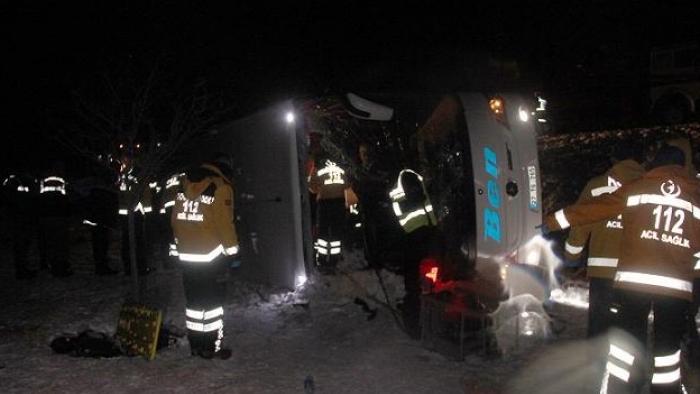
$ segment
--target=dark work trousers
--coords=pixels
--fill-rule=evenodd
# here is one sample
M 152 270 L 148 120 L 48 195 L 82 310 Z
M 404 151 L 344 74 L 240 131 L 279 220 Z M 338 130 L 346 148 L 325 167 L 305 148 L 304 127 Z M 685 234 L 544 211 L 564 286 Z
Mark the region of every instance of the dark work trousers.
M 134 212 L 134 230 L 136 245 L 137 270 L 139 275 L 144 275 L 147 273 L 148 263 L 148 256 L 145 235 L 145 224 L 144 215 L 138 212 Z M 122 233 L 121 244 L 121 256 L 125 275 L 131 275 L 131 263 L 130 246 L 128 224 L 128 219 L 127 215 L 120 216 Z
M 29 269 L 28 255 L 32 242 L 36 235 L 38 223 L 37 220 L 29 215 L 24 216 L 10 213 L 10 218 L 11 234 L 13 241 L 13 251 L 15 266 L 15 272 L 18 273 Z
M 212 311 L 223 306 L 226 290 L 226 282 L 216 280 L 224 276 L 227 256 L 222 255 L 208 263 L 181 262 L 185 299 L 185 310 L 200 311 Z M 189 328 L 187 330 L 190 348 L 193 353 L 203 350 L 209 350 L 216 351 L 223 340 L 223 324 L 219 329 L 207 331 Z M 211 319 L 203 318 L 197 319 L 186 316 L 188 322 L 207 324 L 212 323 L 212 320 L 222 319 L 222 316 L 215 316 Z
M 678 298 L 651 294 L 643 292 L 623 290 L 614 290 L 612 301 L 618 311 L 613 320 L 613 326 L 620 328 L 635 338 L 641 348 L 647 348 L 648 317 L 649 312 L 653 310 L 653 339 L 651 345 L 651 351 L 647 350 L 647 357 L 651 357 L 651 362 L 643 357 L 635 358 L 631 370 L 632 375 L 627 383 L 610 376 L 607 393 L 634 393 L 649 377 L 639 375 L 648 365 L 652 365 L 652 373 L 670 373 L 681 367 L 681 361 L 661 363 L 663 365 L 654 365 L 655 357 L 663 357 L 667 359 L 680 351 L 681 341 L 686 330 L 685 323 L 689 302 Z M 651 394 L 681 394 L 680 379 L 671 383 L 651 384 Z M 610 362 L 620 362 L 611 358 Z
M 52 216 L 50 217 L 43 217 L 39 219 L 40 235 L 40 254 L 45 256 L 46 262 L 50 268 L 53 276 L 65 276 L 71 273 L 69 260 L 70 250 L 70 218 L 62 216 Z
M 343 198 L 337 199 L 323 199 L 318 201 L 317 210 L 317 216 L 318 226 L 317 239 L 321 239 L 327 242 L 340 241 L 342 245 L 345 236 L 346 218 L 345 202 Z M 317 265 L 323 267 L 331 267 L 336 264 L 342 255 L 342 248 L 341 254 L 331 255 L 328 247 L 328 254 L 317 253 Z
M 587 333 L 588 339 L 605 333 L 610 328 L 612 316 L 610 310 L 612 294 L 613 280 L 612 278 L 591 277 L 589 283 L 589 297 L 588 320 L 588 329 Z

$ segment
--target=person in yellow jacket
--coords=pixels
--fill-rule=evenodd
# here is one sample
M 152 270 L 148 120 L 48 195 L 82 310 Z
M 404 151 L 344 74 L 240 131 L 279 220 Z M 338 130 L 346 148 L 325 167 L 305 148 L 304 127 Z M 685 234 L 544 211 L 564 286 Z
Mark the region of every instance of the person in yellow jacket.
M 586 272 L 589 279 L 589 299 L 587 336 L 593 337 L 606 332 L 610 325 L 610 302 L 612 293 L 613 279 L 616 271 L 622 227 L 620 216 L 588 225 L 575 226 L 570 229 L 564 248 L 564 265 L 568 268 L 573 268 L 582 265 L 581 259 L 586 255 L 587 268 Z M 643 160 L 640 150 L 626 144 L 618 144 L 614 149 L 611 156 L 612 166 L 604 173 L 589 180 L 580 195 L 576 203 L 584 203 L 597 196 L 614 192 L 622 185 L 639 178 L 644 174 L 645 170 L 642 164 Z
M 186 324 L 191 353 L 204 358 L 215 358 L 226 359 L 231 356 L 231 350 L 222 346 L 224 335 L 223 305 L 225 294 L 225 283 L 216 280 L 223 276 L 230 260 L 238 259 L 239 243 L 234 222 L 233 201 L 233 190 L 230 178 L 232 172 L 230 162 L 224 155 L 219 155 L 212 161 L 187 171 L 183 183 L 183 190 L 178 193 L 171 217 L 171 222 L 177 253 L 182 271 L 186 304 Z
M 693 299 L 693 281 L 700 276 L 700 196 L 697 192 L 700 182 L 691 176 L 684 166 L 686 157 L 681 149 L 667 145 L 659 149 L 644 176 L 619 188 L 616 192 L 599 196 L 588 202 L 568 206 L 546 217 L 541 228 L 544 233 L 613 218 L 621 214 L 623 228 L 617 269 L 613 286 L 613 305 L 616 309 L 613 326 L 622 329 L 636 339 L 638 347 L 647 344 L 648 313 L 653 312 L 653 360 L 648 360 L 632 348 L 636 347 L 611 335 L 608 359 L 600 392 L 613 393 L 629 393 L 642 386 L 647 378 L 642 372 L 648 363 L 652 364 L 651 388 L 653 393 L 681 393 L 681 341 L 686 330 L 687 311 Z
M 327 155 L 320 155 L 316 158 L 315 169 L 309 177 L 309 191 L 316 195 L 317 211 L 316 215 L 317 223 L 317 230 L 315 243 L 316 255 L 316 267 L 322 273 L 332 273 L 343 255 L 343 243 L 346 234 L 345 230 L 347 223 L 346 193 L 350 187 L 345 171 Z

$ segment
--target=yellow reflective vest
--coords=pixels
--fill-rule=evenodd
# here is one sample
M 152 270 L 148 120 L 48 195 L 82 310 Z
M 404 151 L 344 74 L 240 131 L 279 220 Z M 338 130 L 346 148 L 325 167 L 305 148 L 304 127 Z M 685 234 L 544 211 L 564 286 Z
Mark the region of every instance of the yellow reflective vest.
M 230 182 L 215 165 L 205 164 L 199 168 L 210 174 L 195 182 L 185 177 L 184 184 L 184 191 L 177 194 L 175 205 L 171 214 L 171 220 L 177 251 L 180 261 L 195 263 L 208 263 L 221 255 L 233 255 L 238 253 L 239 244 L 234 222 L 233 199 L 233 191 Z
M 424 226 L 435 226 L 437 222 L 430 199 L 425 188 L 422 177 L 417 173 L 409 169 L 404 169 L 399 174 L 395 186 L 389 193 L 394 212 L 399 222 L 405 233 L 410 233 Z

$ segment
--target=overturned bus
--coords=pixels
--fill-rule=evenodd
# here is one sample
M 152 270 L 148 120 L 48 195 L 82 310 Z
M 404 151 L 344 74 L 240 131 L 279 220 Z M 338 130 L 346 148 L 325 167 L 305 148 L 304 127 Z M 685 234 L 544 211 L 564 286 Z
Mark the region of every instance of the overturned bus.
M 193 164 L 221 151 L 230 153 L 234 161 L 237 222 L 243 265 L 240 269 L 242 277 L 293 289 L 314 273 L 313 200 L 307 185 L 307 162 L 311 154 L 311 141 L 320 137 L 321 148 L 352 178 L 361 176 L 363 171 L 357 157 L 358 147 L 363 144 L 372 146 L 385 171 L 386 197 L 390 194 L 400 171 L 410 169 L 421 176 L 441 245 L 420 259 L 419 271 L 423 296 L 447 300 L 461 299 L 462 307 L 477 308 L 484 313 L 494 310 L 500 301 L 519 287 L 507 274 L 510 265 L 538 265 L 537 256 L 530 256 L 530 241 L 537 236 L 542 217 L 535 114 L 532 100 L 517 94 L 463 92 L 446 95 L 343 95 L 286 101 L 217 128 L 197 144 L 197 150 L 187 158 Z M 386 267 L 400 267 L 402 246 L 400 231 L 392 235 L 383 234 L 379 252 Z M 384 220 L 397 220 L 392 203 L 382 205 L 388 212 Z

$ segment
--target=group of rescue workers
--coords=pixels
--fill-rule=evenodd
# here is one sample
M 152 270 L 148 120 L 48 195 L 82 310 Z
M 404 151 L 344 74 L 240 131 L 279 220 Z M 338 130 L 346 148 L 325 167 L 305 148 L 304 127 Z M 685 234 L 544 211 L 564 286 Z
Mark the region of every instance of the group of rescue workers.
M 186 326 L 192 354 L 205 358 L 229 358 L 232 351 L 222 346 L 225 284 L 219 280 L 227 268 L 238 264 L 238 240 L 233 218 L 233 190 L 231 184 L 231 160 L 224 154 L 218 154 L 211 161 L 170 177 L 160 186 L 156 181 L 140 185 L 139 167 L 126 157 L 120 159 L 117 171 L 96 171 L 87 183 L 86 190 L 71 186 L 66 178 L 65 163 L 57 161 L 37 179 L 27 173 L 8 175 L 3 183 L 3 201 L 9 220 L 9 232 L 12 237 L 15 277 L 21 281 L 36 278 L 38 271 L 29 267 L 29 256 L 32 243 L 36 240 L 42 269 L 49 269 L 54 278 L 74 275 L 70 263 L 71 232 L 76 225 L 91 225 L 92 247 L 96 276 L 114 275 L 120 272 L 110 267 L 108 258 L 112 233 L 121 233 L 121 257 L 124 275 L 132 275 L 130 239 L 135 240 L 137 274 L 141 276 L 150 274 L 149 256 L 153 251 L 151 245 L 163 245 L 163 254 L 168 256 L 164 265 L 171 266 L 176 259 L 182 271 L 186 303 Z
M 604 174 L 589 181 L 577 202 L 543 218 L 542 233 L 570 229 L 565 248 L 565 267 L 576 267 L 585 257 L 590 281 L 589 336 L 594 337 L 617 327 L 632 338 L 610 335 L 610 351 L 602 385 L 606 393 L 633 393 L 645 380 L 647 332 L 648 315 L 653 311 L 653 375 L 651 379 L 652 393 L 681 393 L 681 343 L 698 309 L 700 270 L 700 184 L 687 139 L 666 140 L 649 160 L 620 145 L 613 155 L 613 166 Z M 240 265 L 238 236 L 235 229 L 231 158 L 219 153 L 204 164 L 170 176 L 159 189 L 157 182 L 139 186 L 138 168 L 124 159 L 117 184 L 104 177 L 92 187 L 85 221 L 93 226 L 93 247 L 96 275 L 112 275 L 118 273 L 108 265 L 109 234 L 121 220 L 124 274 L 131 274 L 129 231 L 135 232 L 138 275 L 148 275 L 149 244 L 146 240 L 147 219 L 156 204 L 166 230 L 155 233 L 166 234 L 167 255 L 182 269 L 186 304 L 186 325 L 192 354 L 207 358 L 229 358 L 232 351 L 222 346 L 225 285 L 219 279 L 228 267 Z M 355 203 L 361 205 L 367 268 L 380 268 L 379 247 L 388 240 L 381 238 L 399 229 L 407 247 L 403 264 L 406 295 L 402 309 L 406 331 L 414 337 L 418 331 L 420 289 L 417 266 L 437 223 L 421 175 L 406 167 L 395 174 L 377 167 L 367 143 L 358 147 L 362 175 L 350 180 L 344 170 L 329 156 L 317 151 L 307 169 L 309 189 L 316 202 L 314 241 L 317 268 L 323 273 L 331 273 L 342 256 L 347 213 Z M 37 180 L 25 175 L 11 175 L 3 182 L 8 213 L 13 227 L 16 278 L 29 280 L 37 274 L 28 268 L 27 255 L 34 233 L 38 236 L 41 264 L 57 277 L 72 275 L 69 260 L 69 228 L 77 210 L 69 195 L 63 163 L 56 163 Z M 381 217 L 386 212 L 394 211 L 391 221 Z M 134 211 L 132 224 L 127 219 L 129 210 Z M 110 212 L 117 212 L 122 219 L 116 220 Z
M 357 150 L 359 165 L 350 175 L 326 152 L 312 142 L 310 161 L 307 167 L 308 184 L 311 200 L 315 203 L 314 230 L 315 263 L 318 271 L 323 274 L 333 274 L 343 257 L 344 245 L 350 238 L 347 233 L 348 225 L 353 223 L 360 224 L 366 268 L 377 270 L 385 268 L 401 273 L 404 280 L 404 296 L 400 305 L 404 332 L 414 338 L 419 339 L 420 301 L 421 290 L 419 274 L 420 259 L 429 254 L 437 222 L 422 176 L 410 168 L 391 166 L 378 159 L 373 144 L 364 142 L 360 143 Z M 347 220 L 350 215 L 358 215 L 357 220 Z
M 126 198 L 128 191 L 139 183 L 134 170 L 126 158 L 121 161 L 121 169 L 116 173 L 106 168 L 95 167 L 91 175 L 72 184 L 67 178 L 65 163 L 59 160 L 53 162 L 38 178 L 27 172 L 9 175 L 3 180 L 2 197 L 9 219 L 9 232 L 13 239 L 13 254 L 15 266 L 15 277 L 22 280 L 36 278 L 38 271 L 30 268 L 28 259 L 32 244 L 36 241 L 41 269 L 48 269 L 54 277 L 70 276 L 74 273 L 70 263 L 71 251 L 71 229 L 85 225 L 90 227 L 95 274 L 99 276 L 115 275 L 120 272 L 110 267 L 108 258 L 113 232 L 120 232 L 122 236 L 121 257 L 125 276 L 131 274 L 127 217 L 130 201 Z M 146 232 L 146 216 L 157 202 L 155 198 L 155 182 L 144 189 L 140 199 L 133 205 L 138 259 L 138 273 L 143 276 L 149 272 L 148 257 L 152 252 L 148 246 Z M 154 225 L 154 220 L 147 225 Z
M 73 209 L 67 194 L 65 178 L 65 165 L 57 160 L 37 179 L 28 173 L 10 174 L 3 182 L 3 198 L 7 211 L 8 224 L 12 238 L 12 248 L 14 261 L 15 277 L 21 280 L 37 277 L 37 271 L 29 268 L 28 264 L 29 252 L 32 243 L 36 238 L 41 268 L 49 270 L 54 277 L 65 277 L 73 274 L 69 262 L 69 227 Z
M 685 393 L 682 383 L 682 344 L 690 342 L 691 346 L 684 346 L 683 354 L 690 365 L 696 367 L 700 364 L 698 349 L 698 333 L 695 320 L 700 302 L 700 180 L 693 164 L 689 141 L 684 138 L 669 138 L 661 143 L 649 157 L 645 157 L 643 148 L 621 145 L 614 147 L 611 166 L 605 173 L 588 180 L 577 202 L 545 217 L 541 229 L 546 236 L 551 231 L 570 229 L 564 247 L 564 271 L 585 266 L 589 282 L 588 337 L 607 335 L 609 346 L 608 360 L 601 381 L 601 393 L 638 393 L 641 387 L 649 385 L 651 393 Z M 651 313 L 653 317 L 652 330 L 647 331 Z M 651 374 L 645 372 L 650 366 Z

